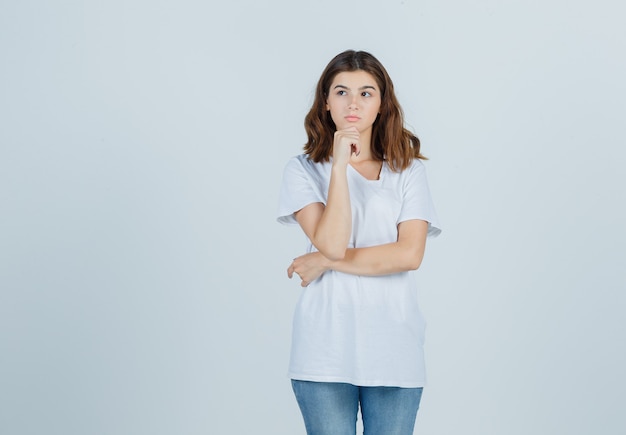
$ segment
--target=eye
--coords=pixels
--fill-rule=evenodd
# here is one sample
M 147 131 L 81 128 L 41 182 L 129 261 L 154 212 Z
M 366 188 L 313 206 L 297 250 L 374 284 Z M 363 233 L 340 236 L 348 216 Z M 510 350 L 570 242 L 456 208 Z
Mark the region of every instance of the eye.
M 360 94 L 364 97 L 371 97 L 371 93 L 366 91 L 364 91 Z
M 340 96 L 347 95 L 347 92 L 344 90 L 339 90 L 337 93 L 337 95 L 342 95 Z

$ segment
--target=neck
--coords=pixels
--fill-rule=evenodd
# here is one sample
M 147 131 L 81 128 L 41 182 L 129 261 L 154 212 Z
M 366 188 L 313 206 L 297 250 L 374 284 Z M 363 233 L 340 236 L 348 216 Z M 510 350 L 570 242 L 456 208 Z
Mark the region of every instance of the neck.
M 361 153 L 357 156 L 353 153 L 350 159 L 350 163 L 354 163 L 357 164 L 362 162 L 373 161 L 375 161 L 374 160 L 369 149 L 368 149 L 366 153 L 365 150 L 361 149 Z

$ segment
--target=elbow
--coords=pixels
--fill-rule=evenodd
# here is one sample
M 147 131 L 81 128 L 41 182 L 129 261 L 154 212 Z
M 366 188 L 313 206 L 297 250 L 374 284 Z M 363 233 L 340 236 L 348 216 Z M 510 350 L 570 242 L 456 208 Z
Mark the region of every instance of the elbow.
M 421 259 L 417 260 L 414 260 L 414 259 L 410 261 L 409 262 L 407 265 L 408 270 L 414 271 L 418 269 L 420 269 L 419 268 L 421 264 Z
M 339 241 L 335 238 L 329 239 L 321 239 L 315 238 L 313 244 L 321 254 L 329 260 L 336 261 L 343 260 L 346 254 L 347 248 L 347 241 Z
M 329 260 L 334 261 L 339 261 L 344 259 L 345 257 L 346 252 L 346 248 L 340 249 L 334 248 L 329 248 L 325 249 L 319 249 L 320 253 Z
M 423 253 L 412 253 L 414 254 L 407 255 L 407 259 L 406 268 L 409 270 L 414 271 L 418 269 L 421 265 L 423 257 Z

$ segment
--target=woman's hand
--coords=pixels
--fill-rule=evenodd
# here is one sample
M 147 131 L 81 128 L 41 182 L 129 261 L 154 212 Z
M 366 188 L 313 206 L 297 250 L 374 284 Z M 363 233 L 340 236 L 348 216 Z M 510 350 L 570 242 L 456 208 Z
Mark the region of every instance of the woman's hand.
M 295 258 L 287 270 L 289 279 L 293 277 L 294 272 L 301 278 L 301 286 L 305 287 L 320 276 L 329 269 L 330 261 L 324 257 L 320 252 L 313 252 Z
M 334 135 L 333 150 L 333 160 L 335 163 L 348 165 L 350 158 L 353 153 L 357 156 L 360 154 L 360 146 L 359 142 L 360 134 L 356 127 L 350 127 L 343 130 L 337 130 Z

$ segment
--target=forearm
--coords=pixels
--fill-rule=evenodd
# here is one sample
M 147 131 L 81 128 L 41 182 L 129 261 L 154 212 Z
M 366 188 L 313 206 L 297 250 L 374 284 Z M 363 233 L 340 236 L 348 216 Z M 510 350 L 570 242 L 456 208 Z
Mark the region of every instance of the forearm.
M 306 286 L 329 270 L 333 270 L 353 275 L 370 276 L 388 275 L 417 269 L 420 265 L 424 254 L 427 231 L 427 222 L 415 220 L 401 223 L 398 227 L 399 231 L 397 242 L 368 247 L 347 249 L 343 258 L 334 260 L 330 259 L 321 252 L 314 252 L 302 255 L 294 259 L 288 270 L 288 276 L 291 277 L 295 271 L 301 278 L 301 285 Z
M 334 270 L 354 275 L 375 276 L 392 274 L 414 269 L 419 265 L 407 260 L 411 255 L 400 242 L 366 248 L 347 249 L 345 259 L 333 261 L 328 259 L 320 252 L 313 252 L 294 258 L 287 271 L 290 279 L 295 272 L 301 279 L 301 286 L 305 287 L 329 270 Z
M 325 268 L 349 274 L 367 276 L 376 276 L 385 275 L 412 270 L 416 270 L 420 266 L 424 253 L 424 249 L 407 243 L 397 242 L 386 244 L 363 248 L 353 248 L 347 249 L 343 259 L 334 261 L 328 260 Z
M 352 229 L 352 220 L 350 199 L 347 179 L 346 166 L 337 165 L 332 167 L 327 202 L 315 232 L 313 241 L 318 250 L 328 258 L 335 260 L 343 258 L 347 248 Z

